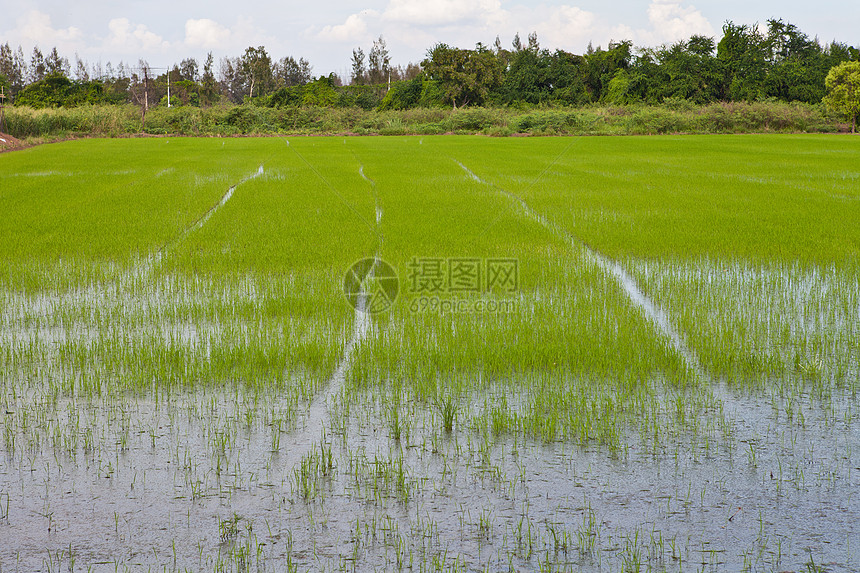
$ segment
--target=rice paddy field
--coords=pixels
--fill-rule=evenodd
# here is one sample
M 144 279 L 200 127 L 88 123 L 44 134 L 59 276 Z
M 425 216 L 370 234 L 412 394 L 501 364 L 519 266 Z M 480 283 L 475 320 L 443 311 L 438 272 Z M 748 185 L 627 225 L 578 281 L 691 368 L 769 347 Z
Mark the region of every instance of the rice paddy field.
M 375 137 L 79 140 L 0 155 L 0 571 L 588 571 L 858 571 L 860 560 L 860 138 L 824 135 L 705 136 L 597 138 Z

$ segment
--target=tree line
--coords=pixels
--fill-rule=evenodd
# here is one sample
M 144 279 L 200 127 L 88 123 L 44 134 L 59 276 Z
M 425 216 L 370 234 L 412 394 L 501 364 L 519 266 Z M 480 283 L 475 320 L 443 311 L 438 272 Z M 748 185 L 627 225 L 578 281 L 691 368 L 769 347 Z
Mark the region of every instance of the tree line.
M 680 100 L 702 105 L 720 101 L 758 101 L 770 99 L 818 104 L 825 97 L 827 71 L 841 63 L 860 61 L 860 50 L 836 41 L 824 45 L 783 20 L 771 19 L 765 27 L 725 22 L 720 40 L 702 35 L 652 48 L 635 48 L 630 41 L 611 42 L 606 48 L 589 46 L 584 54 L 542 48 L 536 34 L 529 34 L 525 42 L 517 35 L 506 49 L 497 37 L 494 45 L 477 44 L 473 50 L 438 44 L 429 49 L 421 65 L 394 66 L 382 36 L 366 52 L 360 46 L 352 51 L 350 78 L 340 78 L 333 73 L 314 78 L 311 64 L 305 58 L 273 58 L 263 46 L 247 48 L 241 56 L 222 58 L 217 66 L 210 52 L 202 66 L 191 57 L 168 69 L 156 69 L 143 60 L 132 66 L 124 63 L 89 66 L 75 55 L 74 66 L 54 48 L 46 57 L 37 47 L 27 60 L 21 47 L 0 46 L 0 85 L 17 105 L 35 107 L 70 107 L 87 103 L 136 103 L 144 110 L 157 105 L 166 105 L 169 84 L 171 105 L 207 107 L 219 103 L 250 103 L 275 107 L 294 106 L 355 107 L 384 110 L 429 107 L 564 105 L 657 103 Z
M 536 34 L 530 34 L 525 44 L 516 36 L 511 49 L 504 49 L 497 40 L 493 48 L 479 44 L 470 51 L 437 43 L 423 63 L 426 76 L 437 81 L 446 102 L 451 105 L 510 105 L 522 102 L 533 104 L 554 102 L 579 105 L 594 102 L 620 105 L 640 102 L 659 103 L 668 98 L 687 100 L 698 105 L 721 101 L 758 101 L 772 98 L 784 101 L 820 102 L 825 94 L 825 78 L 832 67 L 842 62 L 860 60 L 860 52 L 855 48 L 838 42 L 822 45 L 792 25 L 779 20 L 768 20 L 766 33 L 754 26 L 725 23 L 721 40 L 695 34 L 686 40 L 651 48 L 634 49 L 630 41 L 611 43 L 606 49 L 589 47 L 585 54 L 577 55 L 560 50 L 541 49 Z

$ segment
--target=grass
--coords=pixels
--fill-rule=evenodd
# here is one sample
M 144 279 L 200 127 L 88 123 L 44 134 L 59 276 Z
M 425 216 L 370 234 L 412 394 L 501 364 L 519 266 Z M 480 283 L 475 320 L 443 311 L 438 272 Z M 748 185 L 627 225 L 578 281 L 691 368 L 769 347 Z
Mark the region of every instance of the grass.
M 256 568 L 497 570 L 796 569 L 827 562 L 857 566 L 846 546 L 855 510 L 835 511 L 856 489 L 858 326 L 856 143 L 847 137 L 795 136 L 539 139 L 422 137 L 78 141 L 0 156 L 1 205 L 0 244 L 0 523 L 12 541 L 0 548 L 0 566 L 50 569 L 110 562 L 117 570 L 164 567 L 240 571 Z M 346 269 L 367 257 L 379 257 L 396 269 L 400 291 L 391 309 L 367 316 L 355 311 L 342 292 Z M 517 281 L 490 283 L 489 262 L 508 264 Z M 24 532 L 49 525 L 53 536 L 34 546 Z M 387 283 L 376 274 L 362 283 L 369 294 Z M 621 276 L 628 276 L 650 307 L 633 295 Z M 831 544 L 808 552 L 822 530 Z M 71 520 L 83 510 L 91 517 L 76 529 Z M 815 509 L 825 499 L 833 502 L 833 512 Z
M 579 107 L 485 108 L 423 108 L 394 111 L 383 111 L 328 107 L 268 108 L 255 104 L 214 106 L 209 108 L 180 107 L 154 107 L 147 113 L 145 133 L 155 135 L 207 135 L 211 136 L 288 134 L 299 135 L 379 134 L 384 135 L 433 135 L 450 133 L 507 136 L 515 134 L 548 135 L 639 135 L 693 133 L 830 133 L 848 129 L 821 105 L 775 102 L 723 102 L 700 106 L 668 102 L 662 105 L 607 106 L 596 104 Z M 74 136 L 118 137 L 142 133 L 140 107 L 133 105 L 101 105 L 37 110 L 25 107 L 8 107 L 6 117 L 9 133 L 21 139 L 36 142 Z

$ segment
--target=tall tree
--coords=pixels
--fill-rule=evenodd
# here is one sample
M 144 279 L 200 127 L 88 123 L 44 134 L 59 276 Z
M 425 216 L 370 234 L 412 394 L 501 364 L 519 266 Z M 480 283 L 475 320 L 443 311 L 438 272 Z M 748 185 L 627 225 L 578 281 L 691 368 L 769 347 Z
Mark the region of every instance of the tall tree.
M 17 70 L 13 51 L 7 42 L 0 47 L 0 74 L 5 80 L 7 84 L 3 93 L 8 97 L 17 92 L 12 88 L 18 83 L 20 83 L 20 77 L 15 77 L 19 74 L 19 70 Z
M 184 58 L 179 65 L 179 73 L 182 79 L 197 82 L 198 80 L 198 69 L 199 69 L 197 60 L 193 58 Z
M 243 75 L 241 71 L 241 63 L 239 58 L 232 59 L 228 57 L 221 58 L 219 72 L 219 80 L 221 84 L 222 93 L 229 97 L 229 99 L 235 103 L 241 103 L 244 96 L 244 85 Z
M 852 124 L 852 133 L 856 133 L 857 118 L 860 113 L 860 62 L 844 62 L 831 69 L 826 78 L 825 83 L 828 92 L 824 99 L 825 104 L 838 113 L 850 119 Z
M 218 96 L 217 83 L 213 71 L 214 58 L 212 52 L 209 52 L 203 66 L 203 72 L 200 81 L 200 105 L 207 106 L 216 102 Z
M 585 84 L 592 101 L 598 101 L 606 97 L 610 81 L 615 78 L 619 70 L 626 70 L 630 67 L 632 56 L 632 41 L 626 40 L 619 42 L 610 42 L 607 50 L 603 50 L 599 45 L 595 50 L 589 43 L 589 49 L 585 56 L 586 64 Z
M 770 52 L 767 40 L 759 31 L 757 26 L 737 25 L 729 21 L 723 25 L 723 37 L 717 45 L 717 56 L 725 73 L 723 98 L 735 101 L 745 100 L 754 101 L 766 97 L 766 88 L 765 84 L 768 71 L 768 59 Z
M 367 68 L 365 62 L 365 55 L 363 49 L 359 47 L 352 51 L 352 56 L 351 61 L 352 67 L 350 80 L 353 85 L 362 85 L 366 83 L 367 75 Z
M 77 81 L 81 82 L 85 82 L 89 81 L 89 74 L 86 63 L 79 57 L 77 53 L 75 55 L 75 77 Z
M 22 47 L 19 45 L 13 57 L 13 65 L 15 70 L 15 74 L 9 78 L 12 87 L 13 93 L 19 92 L 25 85 L 29 72 L 27 64 Z
M 501 61 L 495 57 L 494 53 L 479 44 L 475 50 L 459 49 L 440 43 L 428 52 L 428 58 L 421 64 L 430 78 L 437 81 L 443 92 L 445 101 L 455 108 L 472 104 L 482 105 L 490 92 L 501 84 L 504 69 Z
M 497 57 L 502 56 L 502 65 L 507 64 L 507 71 L 499 91 L 501 100 L 508 104 L 518 101 L 533 103 L 539 103 L 550 98 L 553 87 L 550 70 L 552 62 L 552 58 L 548 51 L 540 51 L 536 33 L 531 33 L 529 37 L 529 42 L 528 46 L 512 53 L 505 54 L 496 47 Z
M 686 99 L 698 104 L 705 104 L 719 99 L 721 94 L 723 79 L 719 61 L 715 57 L 715 42 L 713 38 L 693 34 L 688 41 L 682 41 L 646 51 L 656 65 L 650 72 L 649 92 L 643 99 L 654 102 L 659 102 L 666 98 L 679 98 Z M 645 64 L 641 58 L 636 67 L 641 69 Z
M 248 94 L 250 98 L 267 94 L 273 86 L 274 82 L 271 59 L 263 45 L 258 47 L 248 47 L 240 59 L 239 66 L 248 90 Z
M 34 47 L 31 57 L 30 66 L 29 65 L 28 83 L 34 83 L 44 78 L 46 74 L 46 68 L 44 56 L 38 47 Z
M 550 82 L 553 87 L 553 96 L 556 100 L 570 104 L 584 104 L 589 100 L 584 80 L 585 72 L 587 65 L 585 58 L 581 55 L 577 55 L 560 50 L 556 50 L 551 59 L 550 66 L 548 73 Z
M 70 73 L 70 66 L 68 60 L 65 58 L 60 56 L 56 47 L 55 46 L 45 60 L 45 75 L 61 75 L 67 77 Z
M 384 40 L 381 35 L 373 44 L 368 56 L 368 75 L 369 83 L 374 84 L 380 84 L 388 81 L 390 69 L 390 56 Z
M 304 85 L 312 81 L 311 67 L 308 61 L 301 57 L 298 61 L 293 57 L 289 56 L 281 59 L 276 66 L 276 76 L 275 80 L 276 87 L 288 87 Z

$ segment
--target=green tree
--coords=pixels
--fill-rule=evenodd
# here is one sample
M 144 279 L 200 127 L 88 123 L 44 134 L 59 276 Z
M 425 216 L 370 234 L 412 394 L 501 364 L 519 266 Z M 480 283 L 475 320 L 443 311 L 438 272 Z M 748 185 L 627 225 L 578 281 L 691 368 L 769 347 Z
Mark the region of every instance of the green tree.
M 212 52 L 209 52 L 203 66 L 203 72 L 200 80 L 199 97 L 201 106 L 209 106 L 216 102 L 219 96 L 217 83 L 213 71 L 214 60 Z
M 41 80 L 25 87 L 17 96 L 15 102 L 15 106 L 26 106 L 34 108 L 67 107 L 73 107 L 87 103 L 91 104 L 112 103 L 112 98 L 105 90 L 103 84 L 99 80 L 87 81 L 73 81 L 59 73 L 46 76 Z M 0 76 L 0 83 L 2 83 L 2 76 Z
M 656 104 L 666 98 L 683 98 L 698 104 L 705 104 L 719 99 L 723 78 L 720 68 L 720 63 L 714 55 L 715 41 L 709 37 L 694 35 L 687 41 L 682 41 L 656 49 L 645 50 L 643 56 L 636 65 L 637 69 L 645 68 L 648 79 L 648 94 L 639 97 Z
M 327 76 L 322 76 L 315 81 L 307 84 L 302 87 L 302 102 L 303 106 L 335 107 L 338 101 L 338 95 L 334 85 L 334 73 Z
M 401 81 L 392 83 L 391 87 L 382 100 L 379 105 L 379 110 L 400 110 L 412 108 L 418 105 L 422 93 L 423 85 L 423 78 L 419 76 L 410 80 Z
M 840 61 L 832 61 L 817 41 L 811 39 L 794 25 L 781 20 L 771 19 L 768 23 L 768 33 L 765 41 L 769 52 L 768 59 L 770 68 L 766 82 L 767 95 L 787 101 L 801 101 L 809 103 L 818 103 L 825 94 L 824 81 L 829 69 Z
M 623 105 L 631 103 L 636 99 L 634 95 L 629 92 L 630 84 L 630 76 L 627 70 L 622 69 L 618 69 L 607 85 L 606 92 L 604 99 L 607 103 L 614 105 Z
M 585 56 L 587 64 L 584 78 L 586 87 L 590 95 L 591 101 L 603 100 L 607 95 L 609 83 L 615 77 L 618 70 L 626 70 L 630 67 L 632 42 L 626 40 L 618 43 L 611 42 L 606 51 L 599 47 L 595 50 L 589 44 L 589 49 Z
M 553 87 L 551 70 L 552 58 L 548 51 L 541 51 L 539 45 L 536 34 L 529 34 L 529 45 L 524 47 L 520 43 L 517 51 L 518 41 L 514 42 L 515 51 L 504 55 L 509 64 L 500 90 L 501 98 L 504 103 L 523 102 L 537 104 L 550 98 Z
M 585 57 L 560 50 L 556 51 L 551 57 L 550 66 L 548 73 L 550 82 L 553 90 L 552 94 L 554 99 L 560 102 L 574 105 L 587 103 L 589 97 L 584 80 L 584 75 L 587 65 Z
M 720 61 L 725 72 L 724 89 L 724 98 L 734 101 L 756 101 L 766 97 L 766 88 L 765 83 L 769 69 L 768 60 L 771 52 L 767 40 L 758 30 L 756 26 L 737 25 L 729 21 L 723 26 L 723 36 L 717 47 L 717 57 Z
M 378 39 L 373 42 L 373 45 L 368 55 L 368 67 L 367 74 L 369 79 L 369 83 L 374 85 L 388 82 L 390 69 L 390 56 L 384 40 L 381 35 Z
M 182 60 L 179 66 L 179 71 L 182 79 L 194 82 L 198 82 L 198 63 L 196 59 L 192 58 L 187 58 Z
M 367 74 L 367 68 L 365 62 L 365 55 L 362 49 L 359 47 L 352 51 L 352 60 L 351 81 L 352 85 L 362 85 L 365 83 Z
M 56 47 L 54 47 L 48 56 L 44 61 L 46 75 L 62 75 L 68 77 L 70 74 L 70 66 L 69 61 L 65 58 L 60 56 Z
M 28 77 L 29 83 L 34 83 L 40 81 L 45 77 L 47 70 L 43 54 L 38 47 L 34 47 L 29 68 L 29 75 Z
M 262 45 L 256 48 L 252 47 L 248 47 L 243 55 L 240 59 L 239 66 L 245 84 L 248 90 L 249 97 L 253 99 L 255 95 L 260 96 L 265 95 L 270 92 L 274 84 L 274 80 L 272 68 L 272 61 L 266 50 Z
M 852 125 L 852 133 L 856 133 L 856 127 L 857 117 L 860 112 L 860 62 L 844 62 L 832 68 L 825 79 L 827 94 L 824 99 L 825 104 L 838 113 L 851 119 Z
M 455 108 L 470 105 L 482 105 L 490 92 L 501 84 L 504 71 L 502 62 L 492 52 L 479 43 L 474 50 L 459 49 L 440 43 L 428 52 L 428 57 L 422 64 L 427 76 L 437 82 L 442 91 L 444 100 Z
M 275 80 L 277 88 L 305 85 L 313 80 L 310 63 L 302 57 L 297 61 L 294 57 L 290 56 L 281 59 L 275 67 Z

